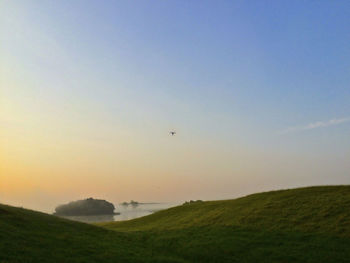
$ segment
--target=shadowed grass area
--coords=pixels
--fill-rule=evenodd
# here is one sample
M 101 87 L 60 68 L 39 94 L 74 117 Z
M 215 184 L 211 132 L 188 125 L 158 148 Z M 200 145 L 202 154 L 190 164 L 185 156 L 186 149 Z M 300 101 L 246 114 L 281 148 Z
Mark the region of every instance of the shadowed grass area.
M 350 239 L 333 236 L 312 234 L 308 234 L 297 232 L 288 232 L 268 231 L 239 227 L 220 227 L 216 226 L 211 228 L 207 227 L 195 227 L 178 230 L 164 231 L 151 231 L 135 232 L 133 233 L 143 237 L 144 242 L 148 247 L 152 248 L 153 254 L 165 253 L 173 258 L 182 259 L 187 262 L 350 262 Z
M 138 239 L 124 233 L 119 233 L 91 225 L 72 221 L 41 213 L 29 210 L 2 205 L 0 205 L 0 262 L 115 262 L 119 260 L 123 262 L 129 262 L 146 261 L 142 258 L 149 255 L 150 251 L 144 248 Z
M 233 200 L 203 202 L 185 205 L 161 211 L 145 217 L 128 221 L 107 223 L 96 226 L 75 222 L 28 210 L 0 205 L 0 262 L 316 262 L 350 262 L 350 186 L 325 186 L 276 191 L 256 194 Z

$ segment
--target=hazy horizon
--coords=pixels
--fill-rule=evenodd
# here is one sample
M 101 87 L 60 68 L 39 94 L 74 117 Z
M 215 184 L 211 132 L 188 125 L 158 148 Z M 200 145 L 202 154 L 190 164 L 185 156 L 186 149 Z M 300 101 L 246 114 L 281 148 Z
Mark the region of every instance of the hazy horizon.
M 43 211 L 53 211 L 58 204 L 89 197 L 105 199 L 116 204 L 133 199 L 142 202 L 161 202 L 180 203 L 187 200 L 208 200 L 229 199 L 257 192 L 315 185 L 350 184 L 350 71 L 350 1 L 344 1 L 117 1 L 18 1 L 2 0 L 0 4 L 0 203 L 26 207 Z M 171 130 L 178 132 L 175 136 L 168 135 Z

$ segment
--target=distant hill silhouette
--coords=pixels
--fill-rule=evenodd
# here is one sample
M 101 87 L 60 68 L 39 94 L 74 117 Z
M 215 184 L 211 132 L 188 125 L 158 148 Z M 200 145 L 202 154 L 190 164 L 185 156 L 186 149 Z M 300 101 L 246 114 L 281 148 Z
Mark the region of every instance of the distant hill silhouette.
M 89 199 L 74 201 L 67 204 L 61 205 L 59 205 L 55 210 L 55 215 L 70 216 L 75 216 L 96 215 L 105 215 L 114 214 L 114 210 L 115 208 L 113 204 L 104 200 L 95 199 L 91 198 L 87 198 Z

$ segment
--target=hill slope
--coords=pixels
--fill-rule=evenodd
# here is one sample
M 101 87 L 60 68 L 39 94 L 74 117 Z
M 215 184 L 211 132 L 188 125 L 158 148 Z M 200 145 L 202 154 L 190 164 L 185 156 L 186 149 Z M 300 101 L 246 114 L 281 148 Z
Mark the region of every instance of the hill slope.
M 255 194 L 232 200 L 201 202 L 180 206 L 157 212 L 149 216 L 127 221 L 102 224 L 108 228 L 123 231 L 156 230 L 164 230 L 186 228 L 196 226 L 240 226 L 249 227 L 267 230 L 280 230 L 324 233 L 329 234 L 350 237 L 350 186 L 323 186 L 321 187 L 311 187 L 267 192 Z
M 202 202 L 180 206 L 158 212 L 149 216 L 127 221 L 102 224 L 106 228 L 114 230 L 145 235 L 145 243 L 151 244 L 156 252 L 167 250 L 169 255 L 180 257 L 186 260 L 197 262 L 350 262 L 350 186 L 321 186 L 268 192 L 255 194 L 232 200 Z
M 261 193 L 233 200 L 203 202 L 181 206 L 158 212 L 149 216 L 129 221 L 108 223 L 100 227 L 71 221 L 24 209 L 0 205 L 0 262 L 170 262 L 342 262 L 350 262 L 350 186 L 328 186 L 326 187 L 314 187 Z
M 136 238 L 131 235 L 119 233 L 91 225 L 72 221 L 41 213 L 25 209 L 12 207 L 4 205 L 0 205 L 0 263 L 11 262 L 74 262 L 154 262 L 147 259 L 151 252 Z

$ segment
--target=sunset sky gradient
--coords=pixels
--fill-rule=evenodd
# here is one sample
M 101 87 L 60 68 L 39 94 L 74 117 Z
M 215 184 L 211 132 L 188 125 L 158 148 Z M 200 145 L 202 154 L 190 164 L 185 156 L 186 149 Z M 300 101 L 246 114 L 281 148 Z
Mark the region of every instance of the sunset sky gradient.
M 350 1 L 142 1 L 60 1 L 0 0 L 0 202 L 51 212 L 57 204 L 86 197 L 104 198 L 116 203 L 132 199 L 140 201 L 179 202 L 191 199 L 227 199 L 259 191 L 323 184 L 350 184 Z M 177 136 L 169 136 L 169 130 L 177 130 Z

